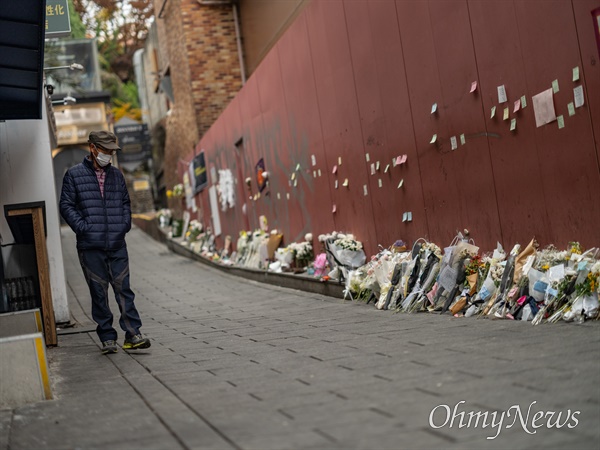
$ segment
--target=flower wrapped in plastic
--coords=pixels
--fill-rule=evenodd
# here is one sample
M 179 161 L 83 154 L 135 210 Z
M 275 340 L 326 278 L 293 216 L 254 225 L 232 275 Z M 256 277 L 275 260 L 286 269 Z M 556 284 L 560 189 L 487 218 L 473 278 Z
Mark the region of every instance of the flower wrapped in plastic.
M 166 208 L 163 208 L 158 211 L 158 215 L 159 225 L 162 228 L 167 227 L 171 222 L 172 217 L 172 213 L 170 209 Z

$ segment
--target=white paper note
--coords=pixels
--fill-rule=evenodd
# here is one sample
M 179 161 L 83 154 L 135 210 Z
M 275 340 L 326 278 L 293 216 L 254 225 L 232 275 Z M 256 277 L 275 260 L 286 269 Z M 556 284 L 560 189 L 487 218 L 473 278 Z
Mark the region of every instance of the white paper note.
M 434 134 L 431 139 L 430 142 L 431 143 L 435 143 L 437 139 L 437 134 Z
M 378 179 L 378 185 L 380 189 L 382 186 L 382 180 L 380 179 Z
M 456 150 L 458 146 L 457 144 L 457 140 L 456 136 L 452 136 L 450 139 L 451 144 L 451 148 L 452 150 Z
M 498 97 L 498 103 L 502 104 L 503 103 L 507 102 L 507 97 L 505 87 L 504 85 L 501 85 L 497 87 Z
M 465 134 L 461 134 L 460 137 L 460 139 L 461 145 L 465 145 L 466 141 Z
M 321 177 L 322 173 L 321 174 L 321 169 L 317 169 L 319 170 L 317 172 L 319 177 Z
M 437 103 L 433 103 L 432 107 L 431 108 L 431 114 L 434 114 L 437 110 Z
M 363 188 L 364 196 L 367 196 L 368 194 L 368 190 L 367 185 L 363 185 Z
M 311 155 L 311 161 L 313 166 L 317 165 L 316 164 L 316 159 L 315 155 Z
M 581 85 L 573 89 L 574 93 L 574 99 L 575 107 L 578 108 L 584 105 L 584 101 L 583 88 Z
M 342 186 L 347 187 L 349 184 L 348 178 L 346 178 L 343 183 Z
M 372 175 L 374 175 L 376 172 L 375 168 L 375 164 L 373 163 L 372 162 L 370 166 L 371 174 Z
M 493 106 L 491 109 L 491 113 L 490 118 L 494 118 L 494 117 L 496 113 L 496 106 Z
M 370 162 L 370 157 L 369 153 L 366 153 L 365 157 L 367 162 Z
M 403 186 L 404 180 L 403 178 L 399 183 L 398 186 L 398 188 L 401 188 Z
M 532 97 L 534 111 L 536 123 L 536 127 L 542 126 L 556 120 L 556 116 L 554 106 L 552 89 L 550 88 Z

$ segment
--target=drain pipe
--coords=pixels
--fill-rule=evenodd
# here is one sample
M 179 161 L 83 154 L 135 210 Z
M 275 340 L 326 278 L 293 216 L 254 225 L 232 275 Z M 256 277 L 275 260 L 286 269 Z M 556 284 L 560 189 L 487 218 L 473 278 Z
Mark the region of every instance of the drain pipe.
M 245 85 L 246 81 L 245 65 L 244 63 L 243 50 L 241 40 L 241 32 L 239 18 L 238 5 L 238 1 L 233 1 L 232 4 L 234 20 L 236 35 L 236 40 L 239 60 L 240 68 L 241 73 L 242 85 Z

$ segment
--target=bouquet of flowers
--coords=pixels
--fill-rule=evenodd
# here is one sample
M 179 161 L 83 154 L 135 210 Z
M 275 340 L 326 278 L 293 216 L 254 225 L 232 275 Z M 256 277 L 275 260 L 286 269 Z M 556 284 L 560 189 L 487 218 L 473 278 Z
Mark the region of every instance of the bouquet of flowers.
M 172 216 L 172 213 L 170 209 L 166 208 L 163 208 L 158 211 L 158 215 L 159 225 L 162 229 L 163 228 L 167 226 L 171 223 Z
M 186 240 L 191 243 L 197 241 L 199 236 L 202 232 L 203 231 L 203 227 L 201 223 L 197 220 L 192 220 L 189 225 L 188 229 L 186 233 Z

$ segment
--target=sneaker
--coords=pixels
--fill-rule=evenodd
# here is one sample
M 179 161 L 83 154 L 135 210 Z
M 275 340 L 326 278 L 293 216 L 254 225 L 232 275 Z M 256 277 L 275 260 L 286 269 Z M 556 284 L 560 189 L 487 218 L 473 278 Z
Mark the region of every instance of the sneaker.
M 109 340 L 102 342 L 102 348 L 101 350 L 102 354 L 117 353 L 118 349 L 118 347 L 116 341 L 112 340 Z
M 142 349 L 149 348 L 151 345 L 149 338 L 144 338 L 140 333 L 129 338 L 126 338 L 123 345 L 122 349 Z

